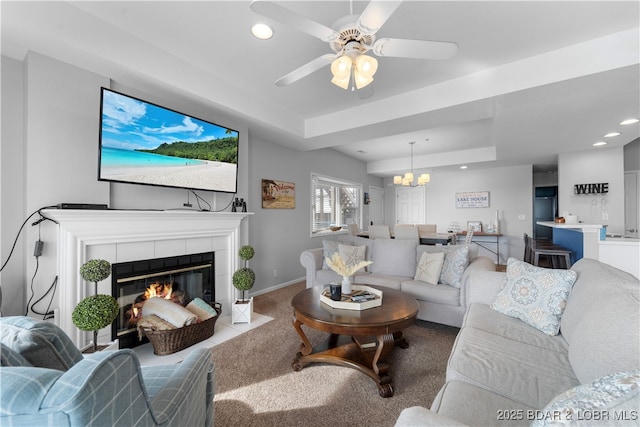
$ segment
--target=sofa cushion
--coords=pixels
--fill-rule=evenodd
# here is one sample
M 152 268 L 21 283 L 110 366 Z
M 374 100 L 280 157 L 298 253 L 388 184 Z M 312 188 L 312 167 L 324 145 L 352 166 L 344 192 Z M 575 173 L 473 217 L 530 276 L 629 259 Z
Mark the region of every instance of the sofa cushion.
M 599 302 L 591 305 L 589 311 L 582 316 L 581 320 L 575 329 L 569 347 L 569 359 L 578 378 L 582 383 L 587 383 L 597 378 L 616 372 L 637 369 L 640 365 L 640 308 L 639 301 L 633 292 L 627 292 L 619 291 L 602 298 Z
M 569 294 L 577 276 L 574 271 L 566 270 L 556 270 L 537 267 L 514 258 L 509 258 L 507 265 L 507 280 L 504 286 L 498 294 L 491 308 L 506 315 L 518 318 L 530 325 L 550 335 L 557 335 L 560 327 L 560 319 L 564 311 Z
M 551 336 L 535 329 L 530 326 L 519 319 L 504 315 L 490 308 L 488 304 L 472 303 L 469 307 L 463 321 L 462 328 L 467 326 L 478 329 L 507 338 L 515 343 L 523 343 L 546 349 L 560 353 L 568 353 L 568 345 L 561 335 Z
M 410 240 L 380 239 L 373 240 L 372 259 L 373 263 L 370 267 L 371 271 L 376 274 L 382 274 L 402 276 L 413 278 L 416 268 L 416 250 L 417 242 Z
M 560 393 L 579 384 L 568 358 L 567 352 L 563 350 L 560 337 L 547 335 L 517 319 L 504 315 L 489 309 L 484 310 L 485 322 L 494 322 L 498 324 L 492 332 L 475 328 L 471 322 L 471 312 L 478 310 L 479 304 L 471 304 L 465 319 L 465 325 L 458 334 L 448 363 L 447 381 L 458 380 L 470 383 L 538 409 L 542 408 L 553 398 Z M 508 331 L 505 335 L 499 331 Z
M 330 269 L 319 269 L 321 270 L 316 270 L 315 275 L 315 283 L 318 284 L 327 285 L 334 282 L 341 283 L 342 277 Z
M 460 289 L 449 285 L 442 285 L 434 286 L 423 281 L 411 280 L 401 282 L 401 290 L 419 300 L 442 304 L 458 306 L 460 305 Z
M 435 411 L 440 415 L 454 419 L 463 423 L 468 426 L 499 426 L 506 425 L 511 426 L 518 425 L 525 426 L 529 425 L 530 415 L 535 413 L 535 408 L 468 383 L 457 381 L 448 381 L 443 387 L 431 407 L 431 411 Z M 435 426 L 441 426 L 440 422 L 428 425 Z M 424 424 L 412 424 L 418 426 Z
M 331 258 L 334 254 L 339 252 L 339 244 L 346 245 L 352 245 L 352 242 L 341 242 L 334 240 L 322 240 L 323 249 L 323 253 L 322 268 L 325 269 L 330 269 L 326 262 L 326 258 Z
M 425 282 L 433 285 L 437 285 L 439 280 L 444 260 L 444 253 L 432 253 L 424 252 L 419 259 L 414 278 L 415 280 Z
M 401 285 L 404 281 L 413 279 L 411 277 L 386 274 L 379 274 L 372 273 L 368 274 L 358 274 L 354 276 L 354 283 L 357 284 L 381 286 L 397 290 L 401 290 Z
M 60 370 L 65 371 L 83 359 L 81 352 L 77 349 L 69 337 L 60 329 L 51 323 L 38 321 L 34 319 L 22 316 L 11 316 L 0 319 L 0 342 L 22 356 L 33 366 Z
M 625 421 L 637 421 L 638 413 L 640 406 L 640 369 L 635 371 L 614 373 L 598 379 L 588 384 L 580 385 L 556 396 L 543 410 L 541 414 L 554 414 L 556 416 L 537 419 L 530 426 L 539 427 L 562 424 L 572 424 L 581 419 L 581 425 L 601 425 L 606 421 L 614 421 L 616 416 L 621 417 L 626 417 Z M 607 418 L 594 417 L 596 414 Z
M 338 244 L 338 251 L 347 266 L 354 266 L 363 261 L 365 261 L 366 246 L 355 246 L 342 244 Z M 359 268 L 358 272 L 366 272 L 364 267 L 360 269 Z
M 571 269 L 578 273 L 578 278 L 572 290 L 571 295 L 561 321 L 561 332 L 571 346 L 574 333 L 584 315 L 591 312 L 592 306 L 596 306 L 604 299 L 613 293 L 622 292 L 632 295 L 636 300 L 640 299 L 640 280 L 627 273 L 611 266 L 592 259 L 584 258 L 575 263 Z

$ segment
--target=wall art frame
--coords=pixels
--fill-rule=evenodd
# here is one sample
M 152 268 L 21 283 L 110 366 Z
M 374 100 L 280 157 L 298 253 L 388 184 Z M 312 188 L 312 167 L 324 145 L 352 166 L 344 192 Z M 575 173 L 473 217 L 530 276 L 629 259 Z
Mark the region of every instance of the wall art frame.
M 262 179 L 262 208 L 267 209 L 295 209 L 295 183 L 285 181 L 269 179 Z

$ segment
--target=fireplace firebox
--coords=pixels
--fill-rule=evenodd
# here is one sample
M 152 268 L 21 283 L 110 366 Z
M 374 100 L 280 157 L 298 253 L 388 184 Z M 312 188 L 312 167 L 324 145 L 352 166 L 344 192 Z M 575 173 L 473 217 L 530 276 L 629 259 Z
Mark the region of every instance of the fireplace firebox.
M 203 253 L 112 264 L 112 294 L 116 299 L 120 308 L 118 315 L 112 326 L 112 340 L 119 339 L 119 348 L 132 348 L 148 342 L 146 336 L 139 340 L 136 326 L 137 322 L 141 316 L 141 310 L 145 300 L 150 297 L 161 297 L 169 299 L 184 306 L 195 298 L 200 298 L 209 303 L 215 302 L 215 260 L 214 252 Z

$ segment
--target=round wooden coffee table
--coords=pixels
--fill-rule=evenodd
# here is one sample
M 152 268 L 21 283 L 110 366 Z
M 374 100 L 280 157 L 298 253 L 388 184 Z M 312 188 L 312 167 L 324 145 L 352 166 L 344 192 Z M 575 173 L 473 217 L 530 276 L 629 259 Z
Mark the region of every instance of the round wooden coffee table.
M 377 384 L 380 396 L 391 397 L 394 393 L 392 379 L 387 361 L 395 345 L 406 349 L 408 344 L 401 331 L 415 323 L 419 305 L 414 298 L 402 292 L 382 287 L 373 287 L 383 291 L 382 306 L 359 311 L 333 308 L 320 301 L 320 294 L 325 286 L 317 286 L 303 291 L 292 297 L 292 305 L 294 310 L 293 325 L 302 340 L 301 348 L 292 363 L 293 370 L 298 371 L 311 363 L 329 363 L 356 369 L 372 378 Z M 331 334 L 325 342 L 313 346 L 303 330 L 302 325 Z

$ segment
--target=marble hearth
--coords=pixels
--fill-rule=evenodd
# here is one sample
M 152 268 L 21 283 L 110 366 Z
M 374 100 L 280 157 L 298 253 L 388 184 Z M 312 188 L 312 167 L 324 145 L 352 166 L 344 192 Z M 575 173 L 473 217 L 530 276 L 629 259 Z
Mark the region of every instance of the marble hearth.
M 58 311 L 55 321 L 71 338 L 79 348 L 86 346 L 92 338 L 92 334 L 81 331 L 72 323 L 71 314 L 77 303 L 93 292 L 93 287 L 84 282 L 79 273 L 79 267 L 88 260 L 97 258 L 116 263 L 215 251 L 215 299 L 222 304 L 223 312 L 229 313 L 234 291 L 231 281 L 232 274 L 238 267 L 237 251 L 240 245 L 241 221 L 251 213 L 176 211 L 102 210 L 58 210 L 50 209 L 42 212 L 59 223 L 57 251 L 57 273 L 59 277 L 58 298 Z M 98 284 L 98 293 L 111 294 L 111 277 Z M 111 328 L 105 328 L 99 332 L 98 343 L 109 342 L 111 335 Z

